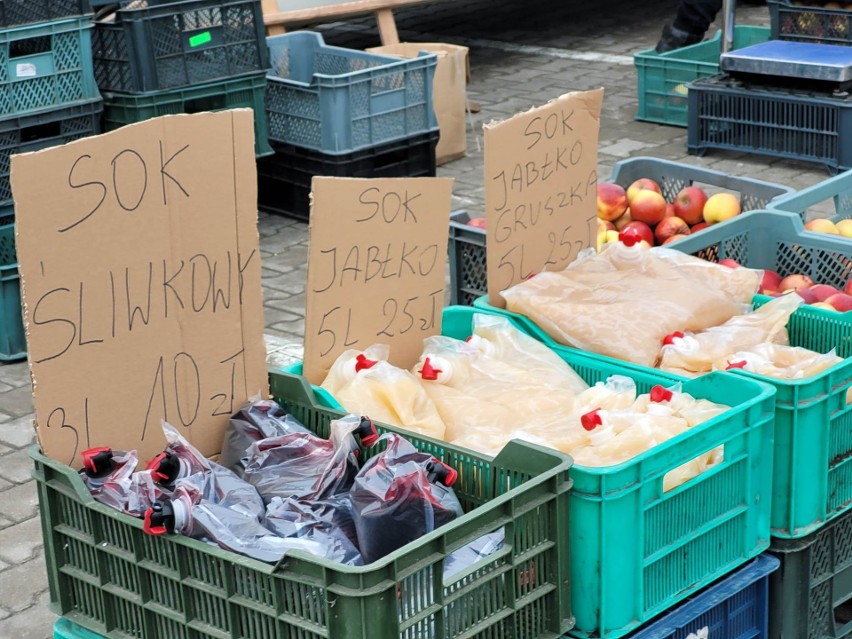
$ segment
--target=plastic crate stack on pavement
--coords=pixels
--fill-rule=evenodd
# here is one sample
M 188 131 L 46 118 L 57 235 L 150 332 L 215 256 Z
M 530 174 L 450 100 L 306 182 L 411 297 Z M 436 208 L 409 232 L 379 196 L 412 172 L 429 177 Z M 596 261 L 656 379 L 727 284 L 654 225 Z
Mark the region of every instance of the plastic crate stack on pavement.
M 268 38 L 272 68 L 268 76 L 267 112 L 274 155 L 258 162 L 259 206 L 261 210 L 302 220 L 309 219 L 309 196 L 313 176 L 358 177 L 415 177 L 434 176 L 436 168 L 435 148 L 439 137 L 432 96 L 437 55 L 424 53 L 415 58 L 403 59 L 326 45 L 319 33 L 305 31 Z
M 688 85 L 688 152 L 701 155 L 710 150 L 729 150 L 823 164 L 833 173 L 852 168 L 852 98 L 849 91 L 852 81 L 852 50 L 845 56 L 843 50 L 852 45 L 852 4 L 823 1 L 767 0 L 771 19 L 771 41 L 764 50 L 750 52 L 750 59 L 736 62 L 722 60 L 721 68 L 727 72 L 697 79 Z
M 20 287 L 14 239 L 14 210 L 10 179 L 10 159 L 13 154 L 39 150 L 100 132 L 101 99 L 93 76 L 90 14 L 92 10 L 88 0 L 30 0 L 26 2 L 0 2 L 0 362 L 17 360 L 27 356 L 21 312 Z
M 254 112 L 257 156 L 270 154 L 264 100 L 269 59 L 260 0 L 186 0 L 182 1 L 135 0 L 100 7 L 95 16 L 93 36 L 94 70 L 98 85 L 104 96 L 104 126 L 108 130 L 163 115 L 250 107 Z

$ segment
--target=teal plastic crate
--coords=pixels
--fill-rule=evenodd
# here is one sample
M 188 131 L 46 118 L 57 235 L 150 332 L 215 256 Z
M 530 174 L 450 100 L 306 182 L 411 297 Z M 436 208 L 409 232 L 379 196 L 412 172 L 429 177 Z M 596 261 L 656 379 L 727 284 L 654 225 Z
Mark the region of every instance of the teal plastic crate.
M 92 3 L 88 0 L 7 0 L 0 3 L 0 29 L 24 24 L 48 22 L 65 18 L 74 17 L 91 14 L 92 10 Z
M 27 114 L 43 110 L 60 108 L 100 97 L 93 73 L 91 34 L 91 25 L 87 19 L 76 18 L 46 23 L 21 26 L 0 30 L 0 117 Z
M 688 120 L 687 84 L 697 79 L 718 74 L 721 51 L 721 32 L 717 32 L 710 40 L 661 54 L 652 49 L 639 52 L 634 55 L 634 63 L 637 71 L 639 104 L 635 119 L 674 126 L 687 127 Z M 734 26 L 734 49 L 769 41 L 769 28 L 750 26 Z
M 835 222 L 845 219 L 852 218 L 852 169 L 827 179 L 817 184 L 799 191 L 775 199 L 765 208 L 769 210 L 796 213 L 805 221 L 813 217 L 826 217 Z
M 126 125 L 165 115 L 185 113 L 196 113 L 241 108 L 251 108 L 254 112 L 255 144 L 257 157 L 270 155 L 274 152 L 269 143 L 269 134 L 264 103 L 266 87 L 266 78 L 264 73 L 172 90 L 133 94 L 104 93 L 104 123 L 106 131 L 113 130 Z
M 715 373 L 683 384 L 686 392 L 734 407 L 731 411 L 622 464 L 607 468 L 573 466 L 570 473 L 574 483 L 570 499 L 570 527 L 572 606 L 577 621 L 571 637 L 613 639 L 624 635 L 766 549 L 769 543 L 769 494 L 771 490 L 774 390 L 761 382 L 738 379 L 729 373 Z M 617 373 L 634 379 L 640 392 L 648 392 L 655 384 L 671 385 L 673 380 L 658 371 L 628 369 L 616 361 L 603 362 L 577 350 L 564 349 L 557 352 L 586 382 L 593 384 Z M 665 473 L 720 445 L 725 445 L 725 463 L 664 494 L 662 487 Z M 469 307 L 447 307 L 443 313 L 442 334 L 462 340 L 471 335 L 473 317 L 479 310 Z M 298 375 L 300 366 L 290 368 Z M 509 320 L 520 329 L 514 317 Z
M 268 76 L 267 107 L 271 140 L 332 154 L 348 153 L 435 130 L 438 126 L 433 107 L 433 80 L 438 56 L 424 53 L 416 58 L 403 59 L 326 45 L 319 33 L 306 31 L 268 37 L 272 68 Z
M 19 275 L 15 247 L 14 224 L 7 224 L 0 227 L 0 362 L 9 362 L 21 359 L 26 357 L 26 341 L 23 323 Z
M 104 639 L 103 635 L 92 632 L 64 618 L 60 618 L 54 623 L 53 630 L 53 639 Z
M 460 476 L 453 488 L 467 514 L 365 567 L 346 566 L 294 550 L 276 567 L 180 535 L 150 536 L 143 532 L 143 520 L 132 518 L 93 500 L 76 471 L 31 449 L 34 458 L 52 610 L 70 621 L 109 638 L 277 639 L 285 637 L 360 639 L 464 638 L 478 636 L 524 639 L 558 639 L 571 629 L 568 522 L 571 459 L 555 451 L 514 441 L 492 460 L 437 441 L 406 433 L 408 441 L 456 469 Z M 271 391 L 287 411 L 320 436 L 328 437 L 330 421 L 344 414 L 317 405 L 304 378 L 272 373 Z M 459 573 L 444 576 L 444 563 L 449 554 L 487 533 L 502 529 L 506 535 L 503 548 Z M 362 461 L 378 452 L 379 446 L 360 451 Z

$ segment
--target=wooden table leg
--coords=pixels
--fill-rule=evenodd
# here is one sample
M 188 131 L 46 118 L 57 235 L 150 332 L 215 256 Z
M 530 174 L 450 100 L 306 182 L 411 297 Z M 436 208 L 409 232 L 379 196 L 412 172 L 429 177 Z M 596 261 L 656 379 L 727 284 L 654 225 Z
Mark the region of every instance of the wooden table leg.
M 262 0 L 261 5 L 263 13 L 267 15 L 278 13 L 280 10 L 277 0 Z M 285 33 L 285 27 L 281 24 L 275 24 L 271 25 L 267 25 L 267 35 L 279 35 Z
M 392 10 L 387 8 L 376 11 L 376 18 L 382 44 L 385 45 L 399 44 L 399 37 Z

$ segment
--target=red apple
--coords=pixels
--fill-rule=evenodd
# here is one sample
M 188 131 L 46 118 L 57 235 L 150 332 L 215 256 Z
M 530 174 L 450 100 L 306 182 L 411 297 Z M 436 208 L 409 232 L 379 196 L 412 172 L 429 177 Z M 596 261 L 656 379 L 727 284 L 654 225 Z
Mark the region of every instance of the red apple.
M 597 190 L 597 216 L 601 219 L 612 221 L 618 218 L 624 213 L 627 208 L 627 196 L 625 190 L 620 185 L 607 182 L 598 183 Z
M 796 290 L 809 288 L 815 284 L 810 277 L 800 274 L 796 274 L 785 277 L 779 284 L 778 291 L 785 292 L 789 290 Z
M 843 292 L 848 295 L 852 295 L 852 278 L 850 278 L 845 287 Z
M 664 240 L 661 244 L 663 246 L 679 240 L 688 236 L 684 234 L 677 234 L 669 237 Z
M 640 239 L 645 241 L 652 245 L 654 244 L 654 233 L 648 225 L 639 221 L 633 221 L 625 225 L 620 232 L 629 235 L 638 235 Z
M 694 233 L 698 232 L 708 227 L 708 224 L 705 222 L 701 222 L 697 224 L 696 224 L 691 227 L 691 232 Z
M 802 288 L 789 292 L 795 294 L 802 298 L 806 304 L 810 304 L 815 303 L 820 301 L 817 296 L 817 295 L 812 289 L 808 288 Z
M 663 194 L 659 186 L 656 182 L 648 178 L 640 178 L 632 183 L 627 189 L 626 193 L 628 204 L 631 205 L 635 197 L 638 193 L 644 190 L 648 190 L 653 191 L 659 194 Z
M 708 199 L 706 192 L 701 188 L 694 186 L 687 186 L 680 191 L 675 198 L 674 203 L 675 214 L 682 219 L 688 224 L 697 224 L 703 221 L 704 217 L 703 213 L 704 207 Z
M 762 279 L 759 290 L 761 293 L 768 294 L 767 291 L 778 291 L 782 280 L 781 276 L 777 272 L 770 270 L 764 270 Z
M 470 219 L 467 223 L 468 226 L 484 229 L 486 228 L 486 217 L 475 217 Z
M 664 215 L 664 219 L 666 218 L 675 217 L 676 215 L 675 208 L 673 204 L 666 204 L 666 210 Z
M 663 244 L 667 239 L 675 235 L 689 235 L 691 232 L 687 223 L 679 217 L 671 217 L 669 218 L 664 218 L 656 227 L 654 231 L 654 236 L 659 244 Z
M 625 225 L 633 221 L 629 207 L 620 218 L 614 221 L 614 225 L 617 230 L 621 231 Z
M 724 259 L 719 261 L 719 265 L 725 266 L 729 268 L 737 268 L 741 266 L 734 260 L 729 258 Z
M 816 297 L 818 302 L 823 302 L 833 295 L 840 293 L 840 291 L 831 286 L 822 284 L 818 284 L 811 286 L 809 290 L 813 292 Z
M 610 221 L 606 221 L 599 218 L 597 222 L 598 222 L 598 233 L 605 232 L 609 230 L 616 230 L 615 225 Z
M 847 312 L 852 311 L 852 296 L 844 293 L 839 293 L 824 300 L 838 311 L 843 312 Z
M 652 190 L 640 190 L 633 198 L 630 208 L 632 219 L 643 222 L 651 226 L 658 224 L 664 218 L 666 209 L 666 201 L 662 195 Z

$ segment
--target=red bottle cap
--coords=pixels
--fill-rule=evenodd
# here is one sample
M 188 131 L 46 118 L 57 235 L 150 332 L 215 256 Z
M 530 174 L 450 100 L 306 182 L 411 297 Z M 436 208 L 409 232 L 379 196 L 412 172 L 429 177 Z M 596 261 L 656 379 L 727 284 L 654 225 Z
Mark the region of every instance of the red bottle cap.
M 727 361 L 727 365 L 726 370 L 737 369 L 741 369 L 745 368 L 747 364 L 747 360 L 740 360 L 742 361 L 733 362 Z
M 676 331 L 666 336 L 663 340 L 663 345 L 672 345 L 675 339 L 684 337 L 684 332 Z
M 431 363 L 430 358 L 427 357 L 424 362 L 423 367 L 418 371 L 421 375 L 422 379 L 426 380 L 433 381 L 437 380 L 438 376 L 442 371 L 441 369 L 437 369 L 432 367 Z
M 660 385 L 656 385 L 651 389 L 650 394 L 650 399 L 652 402 L 659 403 L 666 401 L 671 401 L 673 397 L 673 392 L 667 389 Z
M 161 452 L 147 463 L 146 469 L 151 471 L 152 478 L 156 481 L 166 481 L 169 479 L 168 475 L 161 472 L 160 469 L 160 464 L 167 456 L 167 452 Z
M 367 358 L 364 354 L 358 354 L 356 360 L 355 369 L 356 373 L 362 370 L 370 369 L 378 363 L 376 360 L 372 360 Z
M 581 416 L 581 424 L 585 430 L 590 431 L 594 430 L 597 426 L 602 425 L 603 421 L 600 413 L 600 409 L 596 409 Z
M 81 455 L 85 468 L 92 473 L 98 473 L 99 471 L 96 458 L 100 455 L 105 454 L 112 454 L 111 448 L 107 447 L 96 447 L 83 451 Z
M 620 231 L 618 237 L 619 241 L 626 245 L 626 246 L 631 247 L 641 242 L 642 240 L 641 236 L 636 231 L 632 229 L 628 229 L 627 231 Z
M 143 522 L 143 531 L 148 534 L 153 535 L 162 535 L 167 533 L 167 528 L 163 525 L 153 525 L 151 519 L 154 513 L 153 508 L 148 508 L 145 512 Z

